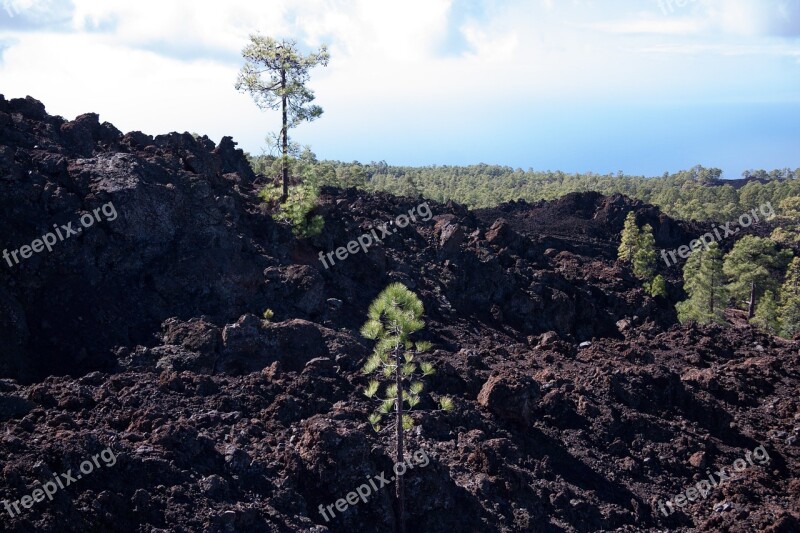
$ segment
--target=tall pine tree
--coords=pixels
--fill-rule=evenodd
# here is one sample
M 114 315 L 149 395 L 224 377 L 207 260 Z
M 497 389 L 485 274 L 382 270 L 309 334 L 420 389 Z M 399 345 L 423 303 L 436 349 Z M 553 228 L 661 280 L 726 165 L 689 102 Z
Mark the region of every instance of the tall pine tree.
M 633 261 L 634 256 L 640 237 L 640 232 L 636 222 L 635 214 L 631 210 L 626 217 L 621 235 L 621 243 L 618 250 L 618 260 L 629 263 Z
M 647 223 L 641 230 L 636 223 L 635 214 L 630 211 L 626 218 L 621 236 L 621 241 L 618 251 L 618 260 L 631 264 L 634 276 L 643 281 L 645 290 L 652 296 L 666 296 L 666 287 L 662 277 L 658 284 L 654 284 L 655 269 L 657 258 L 652 227 Z
M 679 320 L 683 323 L 690 321 L 701 323 L 715 322 L 724 323 L 724 311 L 728 298 L 722 266 L 722 255 L 717 244 L 713 243 L 706 249 L 699 250 L 691 254 L 684 268 L 684 290 L 690 295 L 688 299 L 676 305 Z
M 639 234 L 635 246 L 633 257 L 633 272 L 636 277 L 646 282 L 648 287 L 653 279 L 656 260 L 657 256 L 655 250 L 655 241 L 652 228 L 648 223 L 641 230 L 637 230 Z
M 727 287 L 737 306 L 747 305 L 749 319 L 753 317 L 757 301 L 766 290 L 777 291 L 777 279 L 774 272 L 783 269 L 788 261 L 787 253 L 778 251 L 775 243 L 769 239 L 748 235 L 737 241 L 733 248 L 725 257 L 723 271 L 732 280 Z
M 304 121 L 312 121 L 320 117 L 323 111 L 321 106 L 311 104 L 315 99 L 314 93 L 308 86 L 310 76 L 309 71 L 317 65 L 327 66 L 330 57 L 326 45 L 308 54 L 304 55 L 298 51 L 297 42 L 290 40 L 279 40 L 253 33 L 250 37 L 250 42 L 242 51 L 245 62 L 238 75 L 235 87 L 240 91 L 250 93 L 257 106 L 262 109 L 280 110 L 282 118 L 279 142 L 281 146 L 282 190 L 280 202 L 284 203 L 289 197 L 290 142 L 289 129 L 297 126 Z

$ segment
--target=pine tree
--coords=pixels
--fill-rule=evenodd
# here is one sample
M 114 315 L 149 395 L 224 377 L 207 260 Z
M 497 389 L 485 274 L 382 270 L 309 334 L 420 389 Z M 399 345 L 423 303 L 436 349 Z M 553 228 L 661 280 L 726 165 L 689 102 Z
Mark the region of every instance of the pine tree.
M 784 268 L 788 259 L 787 254 L 777 250 L 776 243 L 768 239 L 747 235 L 738 240 L 733 248 L 725 257 L 723 271 L 731 280 L 728 286 L 728 290 L 738 305 L 746 303 L 748 310 L 748 319 L 753 317 L 758 298 L 767 290 L 777 291 L 777 279 L 773 272 Z
M 800 257 L 795 257 L 791 262 L 787 270 L 784 282 L 781 289 L 780 298 L 781 302 L 780 307 L 780 330 L 782 337 L 791 338 L 800 331 Z
M 656 297 L 661 297 L 666 298 L 668 294 L 665 279 L 660 274 L 655 277 L 650 285 L 649 292 L 651 296 Z
M 775 334 L 779 331 L 778 309 L 778 305 L 773 292 L 768 289 L 761 298 L 755 311 L 755 315 L 750 321 L 750 323 L 770 333 Z
M 362 326 L 361 333 L 365 338 L 377 341 L 373 353 L 364 365 L 363 372 L 367 374 L 380 373 L 386 378 L 395 378 L 384 387 L 384 397 L 378 397 L 382 385 L 376 380 L 371 380 L 365 390 L 365 396 L 381 400 L 380 408 L 368 418 L 375 431 L 380 431 L 380 423 L 384 415 L 388 415 L 394 407 L 397 451 L 396 463 L 404 462 L 404 448 L 403 431 L 413 428 L 413 419 L 403 411 L 406 403 L 409 411 L 419 404 L 424 385 L 419 379 L 435 374 L 433 366 L 428 362 L 415 363 L 417 355 L 430 349 L 430 342 L 411 342 L 410 336 L 424 327 L 424 322 L 421 318 L 424 312 L 423 304 L 416 295 L 401 283 L 392 283 L 384 289 L 370 305 L 367 322 Z M 404 532 L 404 506 L 403 477 L 398 475 L 396 479 L 396 495 L 398 502 L 398 523 L 400 532 Z M 454 407 L 451 398 L 443 397 L 438 400 L 441 408 L 448 411 Z
M 653 234 L 652 228 L 648 223 L 641 231 L 637 230 L 639 234 L 635 244 L 633 255 L 633 272 L 636 277 L 646 282 L 648 287 L 653 278 L 655 265 L 657 257 L 655 250 L 655 241 Z
M 679 320 L 683 323 L 690 321 L 701 323 L 715 322 L 724 323 L 724 310 L 728 297 L 722 269 L 722 255 L 717 244 L 713 243 L 706 249 L 701 249 L 691 254 L 684 268 L 684 290 L 690 295 L 688 299 L 676 305 Z
M 629 263 L 633 261 L 635 252 L 640 238 L 640 234 L 639 229 L 636 223 L 636 218 L 634 212 L 630 211 L 626 217 L 621 235 L 621 242 L 618 251 L 618 260 Z
M 289 191 L 290 139 L 288 130 L 305 121 L 313 121 L 323 114 L 322 107 L 310 104 L 315 100 L 314 92 L 308 88 L 309 70 L 318 65 L 327 66 L 330 56 L 325 45 L 315 52 L 303 56 L 299 51 L 296 42 L 289 40 L 278 41 L 270 37 L 253 34 L 250 38 L 250 43 L 242 51 L 245 62 L 239 73 L 235 86 L 237 90 L 250 93 L 257 106 L 262 109 L 280 110 L 282 115 L 280 139 L 282 154 L 281 164 L 282 170 L 282 194 L 279 201 L 283 203 L 288 199 Z

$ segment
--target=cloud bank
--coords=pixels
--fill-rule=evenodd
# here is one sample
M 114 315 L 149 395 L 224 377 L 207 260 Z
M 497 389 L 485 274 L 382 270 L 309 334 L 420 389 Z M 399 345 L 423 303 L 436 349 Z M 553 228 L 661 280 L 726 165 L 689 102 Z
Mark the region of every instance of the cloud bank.
M 614 131 L 613 144 L 591 142 L 626 123 L 632 137 L 660 139 L 655 125 L 636 127 L 635 114 L 665 121 L 659 127 L 672 131 L 689 125 L 674 123 L 675 109 L 690 109 L 713 121 L 723 105 L 742 113 L 734 128 L 746 128 L 754 106 L 800 106 L 800 0 L 573 0 L 565 3 L 551 0 L 409 0 L 402 2 L 367 0 L 272 0 L 268 1 L 146 0 L 3 0 L 0 15 L 0 78 L 3 91 L 9 98 L 29 94 L 46 102 L 49 111 L 69 117 L 95 110 L 122 129 L 156 133 L 175 129 L 206 133 L 215 138 L 232 134 L 247 151 L 258 152 L 266 132 L 277 128 L 277 117 L 257 110 L 248 97 L 233 90 L 241 50 L 251 32 L 294 38 L 309 48 L 328 42 L 333 56 L 330 67 L 313 72 L 312 84 L 326 113 L 322 120 L 297 129 L 296 140 L 312 144 L 320 156 L 344 159 L 385 159 L 400 163 L 470 163 L 477 159 L 527 167 L 590 170 L 573 166 L 586 163 L 596 170 L 658 171 L 699 162 L 682 160 L 680 144 L 663 145 L 646 160 L 625 154 L 625 131 Z M 778 142 L 789 145 L 798 138 L 780 123 L 775 130 L 786 133 Z M 598 157 L 574 157 L 575 148 Z M 732 157 L 715 165 L 735 168 Z M 710 132 L 702 120 L 696 130 Z

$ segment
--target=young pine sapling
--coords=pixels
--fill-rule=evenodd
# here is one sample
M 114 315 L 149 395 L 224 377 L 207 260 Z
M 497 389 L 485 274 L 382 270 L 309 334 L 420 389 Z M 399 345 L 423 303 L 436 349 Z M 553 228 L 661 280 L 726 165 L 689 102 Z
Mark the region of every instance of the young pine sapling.
M 420 403 L 424 385 L 421 379 L 434 374 L 433 365 L 427 362 L 417 362 L 418 355 L 430 349 L 431 344 L 424 341 L 413 342 L 410 336 L 424 327 L 425 323 L 421 318 L 424 312 L 423 304 L 415 294 L 401 283 L 392 283 L 383 290 L 370 306 L 367 320 L 360 332 L 366 338 L 377 341 L 373 353 L 364 365 L 363 372 L 368 375 L 377 374 L 390 381 L 385 382 L 381 396 L 381 381 L 374 379 L 370 381 L 364 392 L 367 397 L 381 401 L 379 408 L 368 418 L 375 431 L 380 431 L 382 418 L 394 410 L 397 451 L 396 463 L 404 462 L 404 445 L 403 432 L 413 427 L 414 421 L 406 411 L 412 410 Z M 399 531 L 404 532 L 404 500 L 402 476 L 396 476 L 396 495 L 398 502 L 398 517 Z M 441 397 L 438 402 L 441 409 L 449 411 L 455 407 L 451 398 Z

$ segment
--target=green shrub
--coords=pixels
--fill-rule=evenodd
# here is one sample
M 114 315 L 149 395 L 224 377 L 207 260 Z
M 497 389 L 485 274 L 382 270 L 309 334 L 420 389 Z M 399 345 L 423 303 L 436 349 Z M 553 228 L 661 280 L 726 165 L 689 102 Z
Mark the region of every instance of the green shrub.
M 261 199 L 275 207 L 274 218 L 291 224 L 293 232 L 296 236 L 307 238 L 317 235 L 321 232 L 324 226 L 324 219 L 319 215 L 310 216 L 310 212 L 314 209 L 318 196 L 318 189 L 313 185 L 304 183 L 296 186 L 290 187 L 287 202 L 280 204 L 279 200 L 282 192 L 280 187 L 268 186 L 261 190 L 259 195 Z
M 658 274 L 653 280 L 652 283 L 646 285 L 645 287 L 651 296 L 656 297 L 667 298 L 667 291 L 666 282 L 662 275 Z
M 780 330 L 780 326 L 778 302 L 774 295 L 773 291 L 767 290 L 761 298 L 756 308 L 754 317 L 748 322 L 758 327 L 773 335 L 777 335 L 778 331 Z

